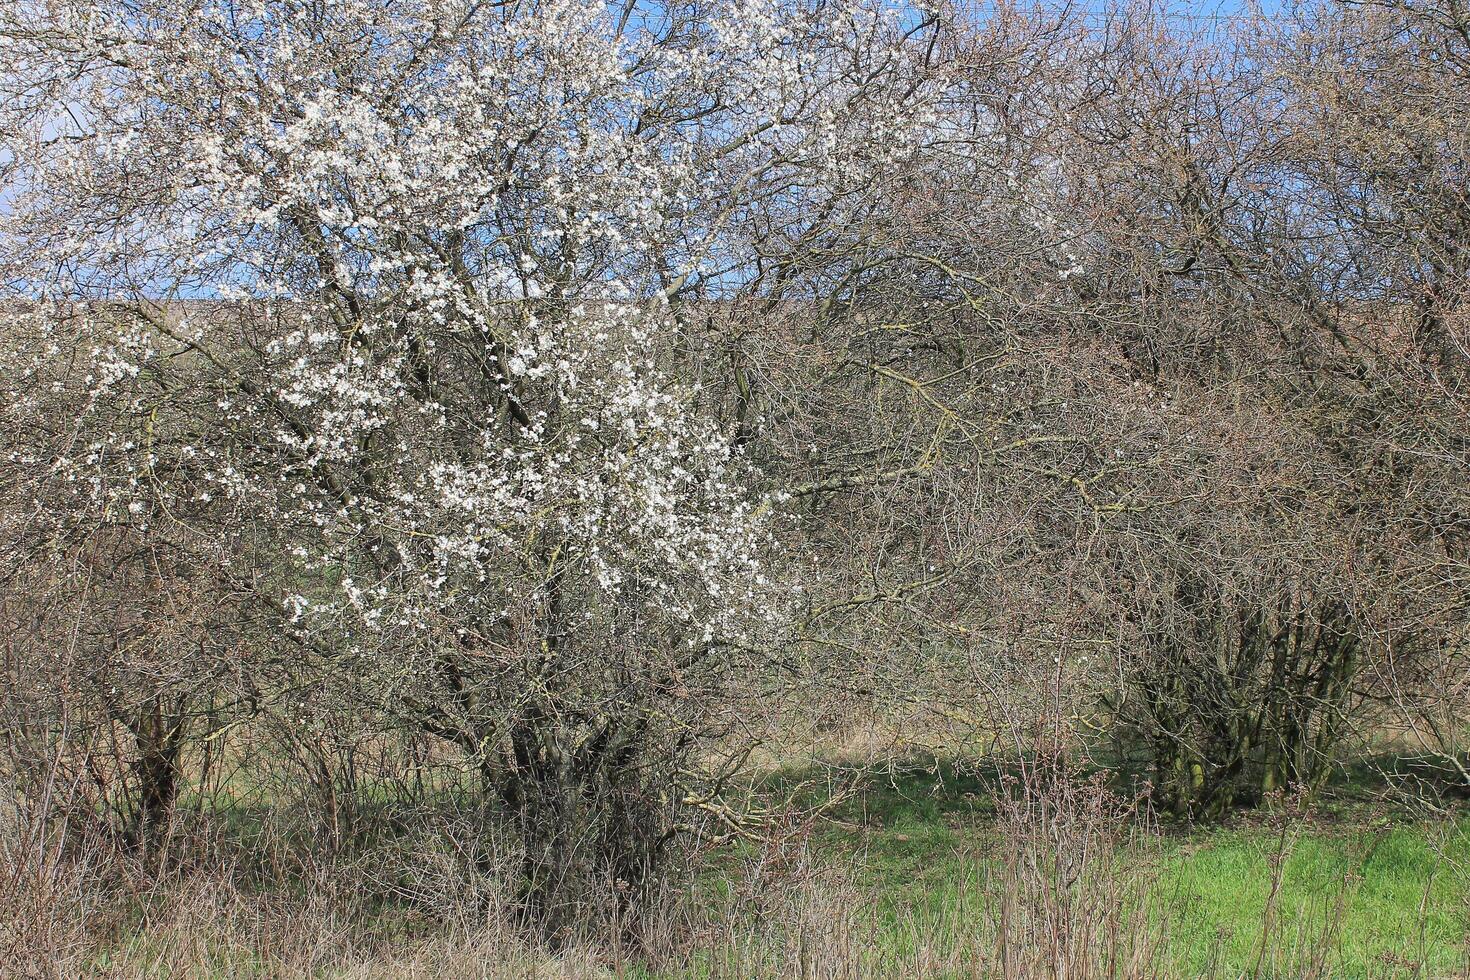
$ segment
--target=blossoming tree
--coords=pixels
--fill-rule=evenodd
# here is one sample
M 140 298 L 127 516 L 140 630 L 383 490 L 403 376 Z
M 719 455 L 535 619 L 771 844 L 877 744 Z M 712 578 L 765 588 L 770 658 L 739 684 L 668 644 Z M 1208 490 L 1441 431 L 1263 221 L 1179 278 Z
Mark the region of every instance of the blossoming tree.
M 741 678 L 781 620 L 768 507 L 731 431 L 698 410 L 699 392 L 659 358 L 691 307 L 754 275 L 764 235 L 808 233 L 910 152 L 926 111 L 924 17 L 855 0 L 833 3 L 618 4 L 463 0 L 37 0 L 0 13 L 5 185 L 0 257 L 7 292 L 43 321 L 63 302 L 92 301 L 65 321 L 78 361 L 37 353 L 35 371 L 66 374 L 86 389 L 86 442 L 53 440 L 38 478 L 81 486 L 90 519 L 142 528 L 188 524 L 196 507 L 227 500 L 216 536 L 235 543 L 196 558 L 252 568 L 244 586 L 274 619 L 281 647 L 350 684 L 369 706 L 462 748 L 519 834 L 526 911 L 557 936 L 596 890 L 636 894 L 690 806 L 715 811 L 719 751 L 740 725 Z M 195 420 L 155 439 L 156 419 L 176 409 Z M 750 216 L 775 214 L 787 223 L 763 230 Z M 38 510 L 69 505 L 36 494 Z

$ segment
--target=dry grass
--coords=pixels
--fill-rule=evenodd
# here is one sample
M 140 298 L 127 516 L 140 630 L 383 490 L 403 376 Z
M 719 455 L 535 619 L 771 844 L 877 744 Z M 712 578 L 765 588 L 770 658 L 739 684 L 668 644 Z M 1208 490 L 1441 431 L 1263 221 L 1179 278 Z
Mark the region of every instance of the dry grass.
M 1186 893 L 1203 883 L 1182 879 L 1178 854 L 1195 847 L 1168 846 L 1138 801 L 1117 796 L 1100 783 L 1054 769 L 1026 770 L 994 791 L 975 851 L 958 852 L 941 832 L 949 817 L 926 812 L 918 825 L 892 810 L 871 813 L 882 839 L 857 834 L 842 813 L 826 825 L 794 818 L 761 843 L 716 853 L 668 884 L 636 936 L 592 937 L 556 953 L 538 946 L 517 929 L 496 873 L 467 860 L 454 823 L 327 861 L 293 859 L 288 840 L 258 831 L 232 859 L 219 837 L 180 842 L 166 871 L 151 870 L 97 841 L 71 840 L 32 811 L 9 806 L 0 838 L 0 975 L 8 977 L 307 978 L 670 978 L 1063 977 L 1073 979 L 1211 976 L 1448 976 L 1446 952 L 1430 926 L 1443 909 L 1447 875 L 1463 874 L 1464 843 L 1443 839 L 1441 868 L 1400 904 L 1418 905 L 1420 928 L 1407 928 L 1393 949 L 1362 955 L 1348 910 L 1374 868 L 1398 860 L 1392 842 L 1364 849 L 1312 916 L 1304 916 L 1287 870 L 1319 845 L 1303 816 L 1284 810 L 1242 846 L 1216 858 L 1248 861 L 1266 895 L 1248 898 L 1239 867 L 1201 877 L 1254 921 L 1237 954 L 1183 911 Z

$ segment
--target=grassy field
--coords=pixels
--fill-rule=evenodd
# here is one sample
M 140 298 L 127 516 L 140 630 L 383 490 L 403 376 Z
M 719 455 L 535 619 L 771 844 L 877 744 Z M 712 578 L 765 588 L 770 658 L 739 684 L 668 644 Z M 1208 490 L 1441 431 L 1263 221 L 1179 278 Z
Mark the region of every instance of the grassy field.
M 839 936 L 807 936 L 808 954 L 818 964 L 843 943 L 859 949 L 856 975 L 990 975 L 1004 931 L 1009 929 L 1017 958 L 1037 951 L 1023 947 L 1058 942 L 1057 929 L 1079 933 L 1071 941 L 1115 946 L 1120 974 L 1131 961 L 1144 973 L 1183 977 L 1470 977 L 1470 815 L 1430 820 L 1372 805 L 1351 789 L 1305 811 L 1255 813 L 1222 827 L 1153 826 L 1116 833 L 1066 814 L 1021 844 L 1016 838 L 1029 832 L 996 814 L 990 785 L 942 769 L 914 770 L 867 782 L 833 810 L 807 841 L 816 866 L 850 869 L 826 900 L 808 898 L 811 918 L 840 915 Z M 738 975 L 742 960 L 726 948 L 686 969 L 649 976 Z M 1083 868 L 1048 863 L 1048 858 L 1069 851 L 1089 852 Z M 1015 975 L 1037 975 L 1033 962 Z
M 263 888 L 226 880 L 166 888 L 135 904 L 109 938 L 60 975 L 179 977 L 635 977 L 663 980 L 764 977 L 1223 977 L 1470 978 L 1470 813 L 1432 819 L 1377 800 L 1371 786 L 1339 787 L 1309 808 L 1267 807 L 1215 828 L 1160 824 L 1133 810 L 1121 821 L 1101 789 L 1029 809 L 1006 804 L 1019 798 L 1016 785 L 940 767 L 914 767 L 827 783 L 816 770 L 784 771 L 764 782 L 761 799 L 794 800 L 793 817 L 772 840 L 712 850 L 694 872 L 693 886 L 676 886 L 653 955 L 603 946 L 553 954 L 533 948 L 474 900 L 427 906 L 363 887 L 391 878 L 379 857 L 363 855 L 311 882 L 299 873 Z M 387 840 L 406 866 L 435 861 Z M 439 869 L 452 888 L 455 865 Z

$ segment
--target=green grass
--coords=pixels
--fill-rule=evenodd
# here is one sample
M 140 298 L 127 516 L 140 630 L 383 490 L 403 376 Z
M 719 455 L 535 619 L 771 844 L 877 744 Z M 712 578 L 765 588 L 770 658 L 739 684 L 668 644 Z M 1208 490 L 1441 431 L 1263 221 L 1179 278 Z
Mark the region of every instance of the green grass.
M 1251 822 L 1224 828 L 1167 827 L 1123 845 L 1119 865 L 1147 882 L 1149 913 L 1163 930 L 1167 961 L 1182 976 L 1300 976 L 1310 964 L 1329 977 L 1470 976 L 1470 816 L 1439 822 L 1384 817 L 1365 807 L 1348 805 L 1303 819 L 1254 815 Z M 879 942 L 901 957 L 912 951 L 914 922 L 953 928 L 953 911 L 982 909 L 1001 859 L 988 782 L 943 768 L 907 771 L 872 783 L 838 809 L 822 840 L 835 857 L 853 858 L 862 869 L 859 881 L 881 913 Z
M 1304 817 L 1266 811 L 1239 815 L 1226 827 L 1163 826 L 1155 832 L 1124 834 L 1103 874 L 1127 906 L 1130 923 L 1147 915 L 1169 977 L 1470 977 L 1470 814 L 1433 822 L 1371 804 L 1359 784 L 1357 797 L 1340 793 Z M 990 962 L 995 946 L 995 919 L 1009 841 L 994 807 L 998 779 L 938 764 L 855 778 L 833 801 L 833 784 L 810 770 L 775 773 L 756 790 L 763 798 L 794 801 L 799 812 L 829 804 L 805 840 L 815 866 L 834 870 L 835 892 L 804 912 L 820 922 L 834 913 L 850 915 L 855 928 L 846 932 L 847 954 L 858 958 L 860 976 L 975 975 L 944 963 Z M 773 964 L 791 962 L 761 948 L 793 943 L 791 908 L 744 908 L 733 893 L 758 854 L 747 846 L 714 852 L 700 877 L 701 903 L 716 922 L 728 915 L 726 939 L 692 949 L 687 960 L 652 973 L 633 970 L 631 975 L 650 978 L 787 975 Z M 146 928 L 113 954 L 130 963 L 149 958 Z M 383 926 L 409 911 L 383 909 Z M 249 957 L 230 956 L 231 970 L 242 971 Z M 378 941 L 397 943 L 374 926 Z M 255 814 L 241 813 L 242 824 L 251 825 Z M 404 917 L 398 928 L 417 935 Z
M 1352 825 L 1288 827 L 1282 832 L 1259 828 L 1199 832 L 1173 844 L 1162 860 L 1155 895 L 1172 914 L 1170 949 L 1183 969 L 1201 974 L 1217 962 L 1229 976 L 1254 970 L 1259 959 L 1265 974 L 1292 975 L 1289 968 L 1270 969 L 1282 956 L 1327 948 L 1331 977 L 1361 977 L 1400 973 L 1440 977 L 1461 974 L 1467 967 L 1466 925 L 1467 905 L 1465 873 L 1470 861 L 1470 821 L 1449 826 L 1416 824 L 1395 827 Z M 1264 955 L 1260 954 L 1269 900 L 1273 939 Z M 1279 873 L 1272 867 L 1282 857 Z

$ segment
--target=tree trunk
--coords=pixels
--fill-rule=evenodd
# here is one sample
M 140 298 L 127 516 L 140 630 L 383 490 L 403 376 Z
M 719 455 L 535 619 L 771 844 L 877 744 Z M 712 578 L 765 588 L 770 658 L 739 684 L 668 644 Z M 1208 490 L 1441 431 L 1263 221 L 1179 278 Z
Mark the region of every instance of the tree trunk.
M 131 727 L 138 753 L 133 767 L 138 791 L 136 804 L 126 836 L 130 844 L 151 859 L 156 857 L 167 840 L 179 791 L 181 774 L 179 762 L 183 742 L 183 722 L 165 711 L 156 701 L 149 709 L 145 709 Z

